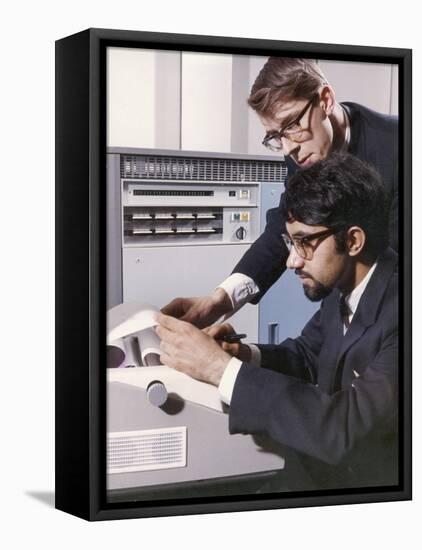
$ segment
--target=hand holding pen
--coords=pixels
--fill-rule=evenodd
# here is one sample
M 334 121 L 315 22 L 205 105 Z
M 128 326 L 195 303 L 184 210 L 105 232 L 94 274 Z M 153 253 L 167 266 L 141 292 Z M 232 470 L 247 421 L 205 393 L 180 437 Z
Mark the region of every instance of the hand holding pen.
M 240 343 L 240 340 L 247 337 L 247 334 L 241 333 L 243 334 L 232 333 L 234 334 L 229 334 L 222 337 L 221 339 L 223 342 L 232 343 Z
M 222 348 L 224 350 L 231 355 L 238 358 L 242 361 L 246 362 L 250 361 L 250 347 L 241 343 L 241 339 L 246 338 L 247 335 L 243 333 L 236 333 L 233 327 L 227 323 L 215 325 L 202 330 L 217 341 Z

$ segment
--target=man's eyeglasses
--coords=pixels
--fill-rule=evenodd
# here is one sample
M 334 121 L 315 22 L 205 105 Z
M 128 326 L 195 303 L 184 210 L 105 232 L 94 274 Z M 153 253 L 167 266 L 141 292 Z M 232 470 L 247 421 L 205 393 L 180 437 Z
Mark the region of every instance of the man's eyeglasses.
M 282 151 L 282 139 L 283 137 L 295 142 L 301 142 L 306 135 L 303 128 L 300 123 L 303 117 L 316 98 L 320 94 L 315 93 L 295 119 L 283 127 L 281 127 L 279 131 L 274 132 L 265 136 L 262 144 L 273 151 Z
M 282 234 L 283 240 L 290 254 L 292 247 L 294 247 L 298 255 L 305 260 L 312 260 L 314 252 L 323 241 L 328 237 L 341 231 L 345 228 L 344 227 L 332 228 L 311 234 L 302 236 L 297 236 L 292 238 L 286 234 Z

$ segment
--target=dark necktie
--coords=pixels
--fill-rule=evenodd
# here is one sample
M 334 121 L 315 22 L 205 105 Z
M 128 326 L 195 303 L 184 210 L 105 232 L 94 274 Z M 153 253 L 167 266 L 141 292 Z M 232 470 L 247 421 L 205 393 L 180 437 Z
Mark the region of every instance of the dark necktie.
M 342 295 L 340 299 L 340 313 L 343 324 L 346 330 L 349 328 L 350 322 L 349 320 L 350 312 L 349 306 L 347 304 L 344 295 Z

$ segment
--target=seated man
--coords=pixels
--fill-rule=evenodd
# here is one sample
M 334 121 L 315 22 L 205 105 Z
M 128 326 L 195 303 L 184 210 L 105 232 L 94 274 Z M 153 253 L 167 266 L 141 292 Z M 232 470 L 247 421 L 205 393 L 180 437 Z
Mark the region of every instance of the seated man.
M 229 405 L 229 428 L 231 433 L 264 434 L 295 451 L 304 461 L 316 487 L 352 487 L 394 485 L 398 483 L 397 448 L 398 337 L 398 302 L 397 255 L 388 245 L 387 203 L 382 184 L 376 172 L 356 158 L 349 155 L 334 155 L 294 174 L 287 186 L 281 212 L 286 222 L 284 239 L 289 250 L 287 267 L 296 271 L 307 297 L 312 301 L 322 300 L 320 309 L 307 324 L 298 338 L 286 340 L 278 346 L 222 343 L 223 336 L 234 332 L 230 325 L 215 326 L 202 332 L 188 323 L 160 314 L 157 332 L 161 339 L 162 363 L 219 387 L 222 400 Z

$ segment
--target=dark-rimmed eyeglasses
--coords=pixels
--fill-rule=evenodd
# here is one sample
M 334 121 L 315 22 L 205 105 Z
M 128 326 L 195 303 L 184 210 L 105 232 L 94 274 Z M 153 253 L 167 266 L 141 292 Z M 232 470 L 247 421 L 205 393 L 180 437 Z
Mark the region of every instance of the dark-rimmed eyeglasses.
M 316 98 L 320 95 L 316 92 L 306 104 L 302 110 L 294 120 L 290 122 L 279 130 L 266 135 L 262 142 L 263 145 L 273 151 L 280 151 L 283 149 L 282 142 L 283 137 L 295 142 L 301 142 L 307 135 L 303 133 L 305 129 L 300 124 L 301 120 Z
M 314 252 L 318 247 L 326 238 L 343 230 L 344 226 L 328 229 L 308 235 L 300 236 L 296 236 L 292 238 L 287 234 L 282 234 L 283 240 L 290 254 L 292 247 L 294 247 L 298 255 L 305 260 L 312 260 Z

